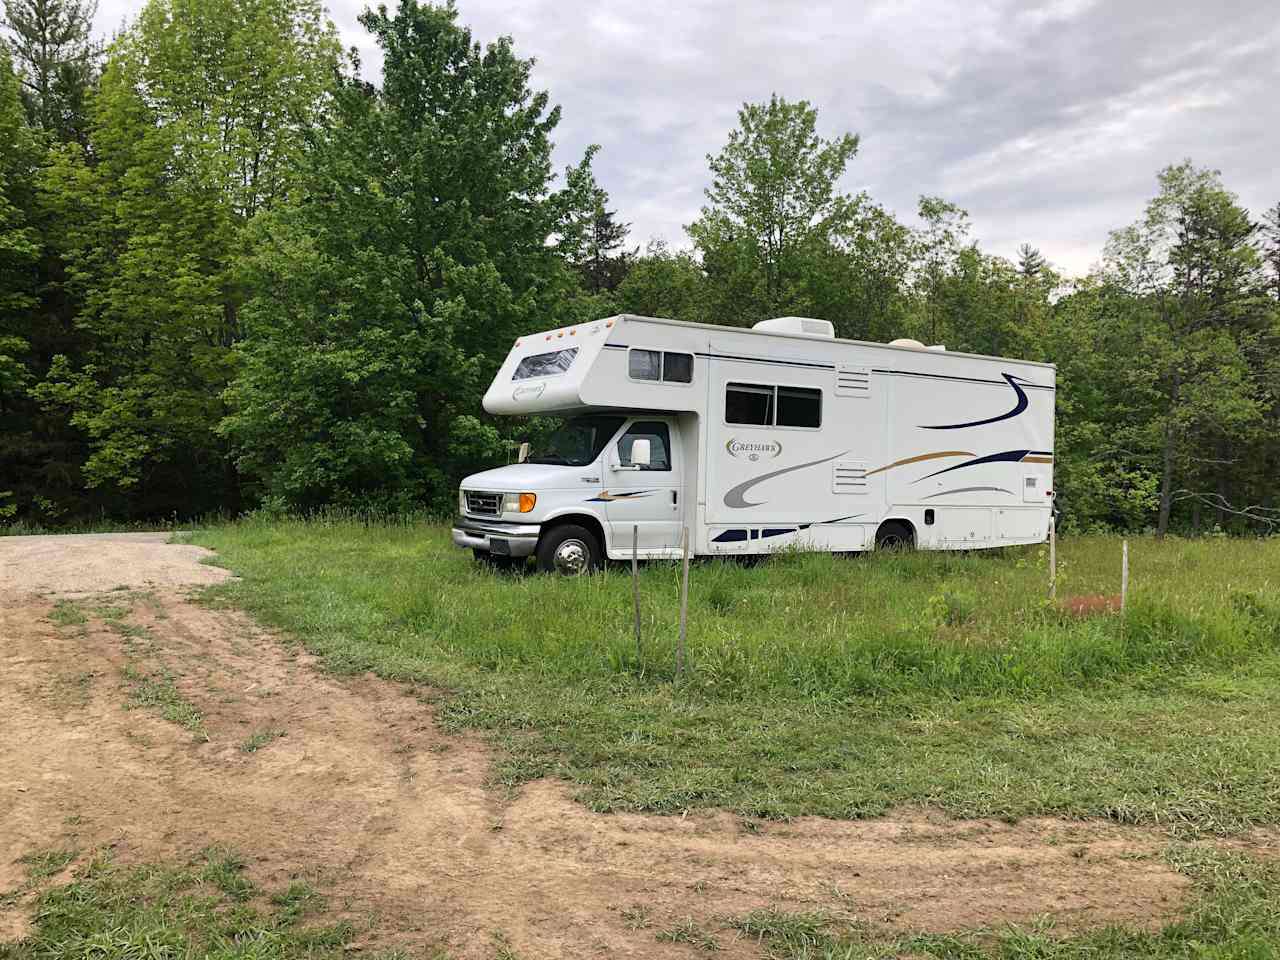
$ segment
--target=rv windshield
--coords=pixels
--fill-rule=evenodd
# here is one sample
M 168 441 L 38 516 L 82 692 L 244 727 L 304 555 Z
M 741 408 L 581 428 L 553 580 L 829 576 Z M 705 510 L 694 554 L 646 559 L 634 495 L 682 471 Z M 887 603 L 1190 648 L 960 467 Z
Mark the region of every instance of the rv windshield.
M 566 421 L 541 443 L 537 444 L 533 453 L 526 462 L 533 463 L 575 466 L 584 466 L 593 462 L 626 419 L 620 416 L 591 415 L 574 418 Z

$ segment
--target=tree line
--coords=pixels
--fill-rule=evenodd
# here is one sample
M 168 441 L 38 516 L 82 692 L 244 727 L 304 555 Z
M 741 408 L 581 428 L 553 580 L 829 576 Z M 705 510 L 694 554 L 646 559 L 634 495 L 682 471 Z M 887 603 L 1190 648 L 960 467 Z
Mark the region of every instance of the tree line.
M 93 0 L 6 0 L 0 73 L 0 521 L 27 526 L 269 510 L 450 508 L 459 476 L 507 458 L 512 440 L 546 426 L 486 418 L 479 399 L 514 340 L 525 333 L 624 312 L 741 326 L 784 313 L 829 319 L 840 336 L 881 342 L 904 336 L 963 350 L 1058 364 L 1057 480 L 1066 525 L 1078 529 L 1270 532 L 1280 515 L 1280 203 L 1255 218 L 1214 172 L 1183 161 L 1160 172 L 1142 218 L 1113 232 L 1095 269 L 1082 278 L 1062 276 L 1028 243 L 1015 262 L 983 251 L 971 235 L 967 213 L 941 197 L 921 197 L 911 226 L 865 193 L 844 193 L 839 184 L 861 149 L 857 135 L 821 136 L 812 105 L 779 97 L 743 106 L 723 148 L 710 157 L 705 203 L 679 249 L 654 240 L 640 250 L 592 171 L 595 145 L 563 172 L 553 168 L 553 137 L 561 115 L 508 38 L 479 44 L 452 7 L 409 1 L 359 17 L 384 56 L 380 83 L 367 82 L 316 0 L 153 0 L 105 46 L 92 37 Z

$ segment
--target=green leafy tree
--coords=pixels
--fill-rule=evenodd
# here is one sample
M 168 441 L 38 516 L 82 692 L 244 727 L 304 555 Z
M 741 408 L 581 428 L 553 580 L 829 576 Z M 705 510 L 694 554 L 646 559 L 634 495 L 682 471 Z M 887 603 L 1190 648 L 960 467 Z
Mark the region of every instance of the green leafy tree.
M 1140 300 L 1108 277 L 1094 276 L 1075 282 L 1053 306 L 1037 351 L 1027 355 L 1031 358 L 1051 361 L 1057 364 L 1055 485 L 1067 528 L 1078 530 L 1140 530 L 1150 525 L 1158 509 L 1160 477 L 1157 458 L 1153 456 L 1148 424 L 1159 414 L 1161 399 L 1153 381 L 1133 359 L 1143 348 Z
M 63 409 L 90 444 L 83 470 L 86 483 L 128 492 L 133 510 L 146 513 L 238 507 L 239 483 L 215 426 L 225 411 L 220 395 L 234 371 L 233 345 L 241 335 L 239 310 L 248 293 L 238 271 L 251 236 L 244 230 L 255 214 L 284 198 L 310 132 L 327 106 L 339 56 L 334 32 L 314 0 L 151 0 L 134 24 L 114 42 L 93 108 L 90 138 L 93 163 L 76 143 L 61 148 L 43 179 L 43 188 L 68 266 L 68 285 L 83 304 L 77 323 L 87 342 L 80 356 L 58 356 L 37 392 L 46 407 Z
M 561 113 L 529 85 L 531 62 L 517 57 L 508 38 L 481 47 L 457 21 L 456 10 L 405 0 L 393 16 L 383 6 L 360 17 L 385 54 L 381 90 L 350 81 L 339 89 L 333 122 L 307 156 L 296 201 L 256 223 L 250 284 L 256 293 L 244 310 L 247 337 L 239 346 L 240 372 L 225 394 L 231 410 L 222 425 L 242 469 L 261 477 L 264 495 L 304 510 L 333 502 L 400 505 L 425 499 L 442 509 L 451 506 L 458 474 L 500 456 L 505 448 L 499 430 L 476 417 L 482 392 L 516 337 L 570 318 L 580 285 L 559 247 L 573 238 L 573 215 L 583 210 L 584 160 L 563 190 L 553 190 L 550 137 Z
M 707 156 L 713 178 L 699 219 L 686 228 L 701 256 L 715 296 L 711 306 L 715 321 L 745 325 L 805 301 L 800 287 L 805 259 L 847 225 L 856 204 L 836 187 L 858 147 L 858 136 L 846 133 L 830 141 L 816 134 L 817 112 L 807 101 L 789 102 L 775 94 L 767 104 L 745 104 L 738 113 L 739 124 L 719 154 Z
M 1169 528 L 1173 506 L 1180 498 L 1201 500 L 1209 493 L 1200 486 L 1206 466 L 1224 479 L 1232 461 L 1229 438 L 1246 434 L 1260 423 L 1263 409 L 1249 354 L 1264 317 L 1255 294 L 1261 259 L 1253 242 L 1255 227 L 1246 212 L 1224 187 L 1216 171 L 1200 169 L 1187 162 L 1166 168 L 1159 176 L 1160 192 L 1149 203 L 1142 221 L 1112 234 L 1105 256 L 1116 282 L 1141 301 L 1141 337 L 1135 355 L 1144 358 L 1133 378 L 1159 398 L 1158 410 L 1149 422 L 1149 443 L 1159 451 L 1160 493 L 1156 530 L 1162 537 Z M 1216 490 L 1220 503 L 1228 498 Z
M 845 219 L 825 236 L 814 236 L 797 265 L 804 302 L 796 305 L 805 313 L 831 320 L 839 337 L 887 342 L 910 331 L 912 310 L 910 284 L 914 252 L 912 231 L 864 193 L 851 198 Z
M 18 96 L 18 82 L 7 52 L 0 44 L 0 317 L 3 321 L 0 334 L 11 338 L 18 337 L 20 320 L 35 303 L 35 262 L 39 251 L 38 238 L 30 221 L 34 200 L 34 179 L 42 155 L 37 138 L 25 118 Z M 0 379 L 0 384 L 16 381 L 16 374 L 7 379 Z
M 36 136 L 28 124 L 19 99 L 19 84 L 6 50 L 0 44 L 0 478 L 0 519 L 17 510 L 9 485 L 16 474 L 26 438 L 26 390 L 31 380 L 29 330 L 32 310 L 37 302 L 37 264 L 40 242 L 30 220 L 34 201 L 34 180 L 41 153 Z
M 92 37 L 92 24 L 97 11 L 97 0 L 4 0 L 4 21 L 22 82 L 22 98 L 30 122 L 62 141 L 75 140 L 83 142 L 86 134 L 87 99 L 101 54 L 100 46 Z
M 917 235 L 915 282 L 922 310 L 921 321 L 915 334 L 930 344 L 954 339 L 947 321 L 944 303 L 947 297 L 948 278 L 960 272 L 960 259 L 963 251 L 974 249 L 968 237 L 969 227 L 968 212 L 941 197 L 921 196 L 917 212 L 923 224 Z
M 703 305 L 706 292 L 706 279 L 697 260 L 687 251 L 672 251 L 665 241 L 656 239 L 649 242 L 644 253 L 635 259 L 617 291 L 618 304 L 622 312 L 640 315 L 694 321 L 704 321 Z

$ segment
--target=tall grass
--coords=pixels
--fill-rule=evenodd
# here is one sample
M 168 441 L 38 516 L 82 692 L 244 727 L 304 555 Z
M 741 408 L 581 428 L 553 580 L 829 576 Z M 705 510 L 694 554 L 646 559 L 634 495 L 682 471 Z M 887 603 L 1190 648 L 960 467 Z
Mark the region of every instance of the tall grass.
M 1072 619 L 1047 601 L 1044 549 L 1024 548 L 993 553 L 868 555 L 851 559 L 789 552 L 752 568 L 730 560 L 697 563 L 692 574 L 688 640 L 695 683 L 705 695 L 737 698 L 768 694 L 832 700 L 922 690 L 952 695 L 1031 694 L 1143 674 L 1149 680 L 1197 663 L 1237 664 L 1280 644 L 1280 541 L 1140 542 L 1133 545 L 1134 590 L 1127 614 Z M 473 564 L 468 553 L 453 548 L 441 527 L 285 522 L 246 524 L 208 532 L 203 540 L 231 551 L 236 569 L 247 577 L 275 578 L 282 559 L 295 577 L 326 585 L 320 607 L 291 609 L 307 630 L 337 630 L 388 657 L 419 665 L 460 664 L 495 673 L 521 672 L 578 682 L 610 678 L 669 680 L 673 671 L 678 599 L 677 568 L 669 564 L 648 565 L 641 576 L 643 652 L 634 647 L 629 572 L 618 567 L 578 580 L 493 573 Z M 1088 537 L 1063 544 L 1059 594 L 1115 592 L 1118 580 L 1119 541 Z M 309 593 L 294 600 L 309 607 L 316 599 Z
M 673 682 L 679 573 L 670 563 L 641 568 L 642 650 L 635 650 L 629 571 L 619 566 L 580 580 L 492 573 L 449 544 L 447 528 L 431 524 L 383 525 L 332 519 L 312 521 L 244 522 L 203 530 L 196 536 L 242 577 L 212 591 L 290 633 L 339 672 L 371 671 L 445 691 L 439 714 L 444 723 L 489 730 L 501 746 L 498 775 L 511 782 L 554 773 L 584 784 L 583 798 L 600 809 L 676 810 L 703 805 L 728 806 L 750 815 L 868 816 L 900 802 L 928 802 L 967 814 L 1098 813 L 1126 821 L 1179 821 L 1216 830 L 1280 818 L 1280 590 L 1280 540 L 1131 541 L 1130 610 L 1075 620 L 1047 602 L 1046 551 L 1035 547 L 984 553 L 871 555 L 851 558 L 786 553 L 752 568 L 729 561 L 697 562 L 691 573 L 688 675 Z M 1118 591 L 1120 541 L 1088 536 L 1060 544 L 1059 597 Z

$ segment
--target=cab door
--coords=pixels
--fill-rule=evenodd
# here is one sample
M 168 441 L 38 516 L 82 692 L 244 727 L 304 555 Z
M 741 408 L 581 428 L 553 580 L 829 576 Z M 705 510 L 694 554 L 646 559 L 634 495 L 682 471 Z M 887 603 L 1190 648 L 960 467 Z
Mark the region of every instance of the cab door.
M 629 555 L 632 547 L 633 527 L 637 527 L 640 556 L 674 556 L 679 554 L 684 506 L 682 502 L 682 467 L 677 423 L 661 418 L 638 418 L 633 420 L 613 443 L 604 460 L 604 470 L 606 513 L 615 554 Z M 634 441 L 642 437 L 649 440 L 651 462 L 647 465 L 633 465 L 631 454 Z

